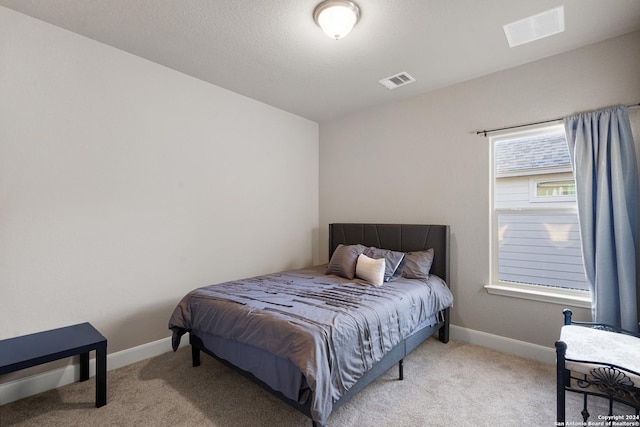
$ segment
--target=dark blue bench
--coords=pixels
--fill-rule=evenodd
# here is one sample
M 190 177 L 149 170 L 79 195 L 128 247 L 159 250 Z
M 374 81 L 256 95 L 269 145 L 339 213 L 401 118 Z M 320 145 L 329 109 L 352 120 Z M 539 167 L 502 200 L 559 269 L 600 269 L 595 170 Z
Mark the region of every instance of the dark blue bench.
M 107 366 L 106 361 L 107 339 L 103 336 L 89 323 L 84 323 L 75 325 L 32 334 L 8 339 L 0 340 L 0 375 L 6 374 L 63 358 L 80 355 L 80 381 L 85 381 L 89 379 L 89 352 L 95 350 L 96 354 L 96 408 L 106 405 L 107 396 L 106 391 L 106 376 Z

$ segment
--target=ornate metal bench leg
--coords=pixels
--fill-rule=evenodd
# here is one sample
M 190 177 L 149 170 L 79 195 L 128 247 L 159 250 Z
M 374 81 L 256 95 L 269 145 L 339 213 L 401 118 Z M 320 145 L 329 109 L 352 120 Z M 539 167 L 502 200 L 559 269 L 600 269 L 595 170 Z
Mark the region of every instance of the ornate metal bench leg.
M 590 415 L 587 408 L 587 401 L 588 395 L 586 394 L 584 394 L 583 398 L 584 404 L 583 411 L 582 409 L 581 413 L 583 417 L 583 421 L 586 423 Z
M 556 420 L 559 425 L 564 425 L 565 421 L 565 387 L 567 383 L 567 378 L 565 366 L 565 354 L 567 347 L 565 343 L 561 341 L 555 342 L 557 357 L 557 374 L 556 378 L 557 384 L 557 410 Z

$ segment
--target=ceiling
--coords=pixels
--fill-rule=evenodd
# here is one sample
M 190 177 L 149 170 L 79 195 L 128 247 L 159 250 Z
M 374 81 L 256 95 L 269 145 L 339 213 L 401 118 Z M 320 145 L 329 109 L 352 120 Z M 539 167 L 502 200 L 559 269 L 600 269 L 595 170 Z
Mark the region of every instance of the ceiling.
M 31 16 L 235 92 L 318 122 L 330 120 L 352 112 L 396 101 L 634 31 L 640 30 L 640 0 L 355 0 L 361 8 L 361 20 L 347 37 L 338 41 L 328 38 L 313 21 L 313 11 L 319 0 L 0 0 L 0 5 Z M 565 32 L 510 49 L 502 25 L 560 6 L 565 5 Z M 389 91 L 377 81 L 401 72 L 407 72 L 417 80 L 413 83 Z

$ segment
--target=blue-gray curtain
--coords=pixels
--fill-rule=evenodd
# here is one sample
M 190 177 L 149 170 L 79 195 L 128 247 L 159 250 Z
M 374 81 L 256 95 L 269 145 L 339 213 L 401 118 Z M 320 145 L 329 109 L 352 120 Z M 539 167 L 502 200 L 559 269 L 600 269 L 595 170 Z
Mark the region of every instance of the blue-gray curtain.
M 636 263 L 638 216 L 638 174 L 634 143 L 626 107 L 620 106 L 573 116 L 563 119 L 576 182 L 577 202 L 583 255 L 587 279 L 591 291 L 593 321 L 637 332 L 638 322 Z

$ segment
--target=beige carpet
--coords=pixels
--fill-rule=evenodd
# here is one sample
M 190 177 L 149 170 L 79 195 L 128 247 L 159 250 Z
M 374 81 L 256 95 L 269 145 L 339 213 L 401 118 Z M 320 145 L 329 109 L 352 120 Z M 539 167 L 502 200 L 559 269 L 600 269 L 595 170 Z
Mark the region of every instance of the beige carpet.
M 555 370 L 553 366 L 497 352 L 481 347 L 453 341 L 445 345 L 431 338 L 405 359 L 405 381 L 397 381 L 397 368 L 393 368 L 332 414 L 327 427 L 398 426 L 555 426 Z M 70 385 L 0 407 L 0 426 L 68 427 L 73 426 L 211 426 L 221 427 L 252 426 L 276 426 L 280 427 L 311 426 L 310 420 L 220 363 L 203 354 L 201 367 L 191 368 L 189 347 L 108 372 L 108 404 L 101 408 L 94 408 L 95 379 Z M 580 399 L 572 395 L 569 399 L 568 420 L 580 420 Z M 598 407 L 593 406 L 591 420 L 596 420 Z

